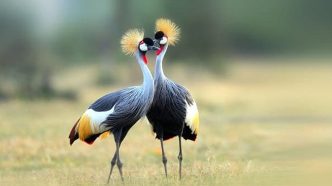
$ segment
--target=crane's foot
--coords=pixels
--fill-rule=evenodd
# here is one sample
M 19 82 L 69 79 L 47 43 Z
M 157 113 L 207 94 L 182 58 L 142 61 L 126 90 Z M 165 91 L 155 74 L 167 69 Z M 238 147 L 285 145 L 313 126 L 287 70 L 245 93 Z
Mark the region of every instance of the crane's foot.
M 182 161 L 183 157 L 182 159 L 182 153 L 178 155 L 179 165 L 179 180 L 181 180 L 182 176 Z
M 163 155 L 162 160 L 164 167 L 165 174 L 166 178 L 168 177 L 167 170 L 167 159 L 165 155 L 164 157 Z
M 122 182 L 124 182 L 124 180 L 122 170 L 123 164 L 120 160 L 119 158 L 117 162 L 117 167 L 118 167 Z
M 179 180 L 181 180 L 182 176 L 182 158 L 183 160 L 182 151 L 182 147 L 181 140 L 183 129 L 182 127 L 181 135 L 179 135 L 179 152 L 178 156 L 179 164 Z
M 116 156 L 114 156 L 111 162 L 111 166 L 108 178 L 107 183 L 107 185 L 110 181 L 111 176 L 113 171 L 113 169 L 116 163 Z

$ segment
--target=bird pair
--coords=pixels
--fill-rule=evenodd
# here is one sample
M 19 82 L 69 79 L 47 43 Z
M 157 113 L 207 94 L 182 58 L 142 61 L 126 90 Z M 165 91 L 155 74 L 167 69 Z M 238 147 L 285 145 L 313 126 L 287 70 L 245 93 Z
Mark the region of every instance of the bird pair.
M 156 28 L 155 39 L 147 38 L 143 38 L 143 32 L 136 29 L 127 31 L 122 38 L 121 42 L 123 53 L 135 56 L 143 75 L 143 84 L 139 86 L 130 87 L 107 94 L 96 101 L 87 109 L 74 125 L 69 136 L 71 145 L 77 138 L 91 145 L 98 136 L 102 138 L 111 133 L 113 134 L 116 146 L 115 152 L 111 162 L 111 166 L 108 179 L 109 182 L 114 166 L 117 165 L 123 181 L 122 164 L 119 153 L 120 146 L 123 140 L 130 129 L 138 120 L 146 115 L 156 136 L 161 141 L 162 157 L 166 178 L 167 176 L 167 160 L 164 149 L 163 141 L 178 136 L 179 142 L 179 153 L 178 157 L 179 163 L 179 175 L 181 180 L 182 158 L 182 153 L 181 138 L 195 140 L 197 135 L 199 123 L 199 117 L 197 107 L 195 102 L 188 91 L 182 86 L 173 82 L 164 75 L 162 64 L 165 54 L 169 45 L 173 45 L 179 40 L 180 29 L 174 23 L 167 19 L 158 19 L 156 22 Z M 146 52 L 150 50 L 156 51 L 156 56 L 155 73 L 153 78 L 147 66 Z

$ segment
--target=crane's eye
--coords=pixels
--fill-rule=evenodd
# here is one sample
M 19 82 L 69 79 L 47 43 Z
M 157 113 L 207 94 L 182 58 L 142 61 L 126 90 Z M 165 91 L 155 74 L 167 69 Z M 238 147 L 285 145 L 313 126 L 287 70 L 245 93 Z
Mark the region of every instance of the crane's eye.
M 160 44 L 165 45 L 167 42 L 167 37 L 163 36 L 161 40 L 160 39 Z
M 139 45 L 139 50 L 143 52 L 146 52 L 148 49 L 147 45 L 144 43 L 143 43 Z

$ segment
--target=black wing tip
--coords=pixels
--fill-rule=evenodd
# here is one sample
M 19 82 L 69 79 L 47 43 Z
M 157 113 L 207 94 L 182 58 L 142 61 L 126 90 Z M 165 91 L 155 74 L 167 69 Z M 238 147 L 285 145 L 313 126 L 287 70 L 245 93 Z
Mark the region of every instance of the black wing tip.
M 78 139 L 78 136 L 73 137 L 75 138 L 68 138 L 70 139 L 69 142 L 70 146 L 74 144 L 73 143 Z
M 196 141 L 197 136 L 197 132 L 196 130 L 194 131 L 190 130 L 192 129 L 186 125 L 184 128 L 184 130 L 182 136 L 183 138 L 187 140 Z
M 70 145 L 72 145 L 78 138 L 78 134 L 76 134 L 73 136 L 70 135 L 69 137 L 70 141 Z
M 191 139 L 189 139 L 196 142 L 197 138 L 197 134 L 194 134 L 194 137 Z
M 71 146 L 74 142 L 75 141 L 78 139 L 78 133 L 76 131 L 76 127 L 80 119 L 80 117 L 72 128 L 69 135 L 70 143 Z
M 100 132 L 99 134 L 95 134 L 90 136 L 83 141 L 90 145 L 92 145 L 96 139 L 100 136 Z

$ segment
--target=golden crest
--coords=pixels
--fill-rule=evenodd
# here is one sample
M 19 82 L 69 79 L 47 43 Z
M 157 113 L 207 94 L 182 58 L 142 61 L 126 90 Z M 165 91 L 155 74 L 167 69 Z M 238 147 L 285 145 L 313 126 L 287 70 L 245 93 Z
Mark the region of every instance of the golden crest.
M 144 34 L 145 33 L 141 30 L 135 29 L 130 29 L 132 30 L 128 30 L 122 37 L 121 42 L 122 51 L 127 55 L 133 55 L 136 51 L 138 49 L 138 45 L 141 40 L 143 40 Z
M 168 39 L 168 43 L 171 45 L 175 45 L 178 40 L 179 40 L 180 34 L 180 28 L 174 23 L 171 20 L 167 19 L 161 18 L 156 21 L 156 32 L 161 31 L 166 35 Z

